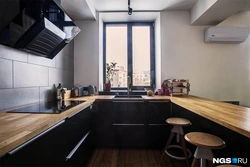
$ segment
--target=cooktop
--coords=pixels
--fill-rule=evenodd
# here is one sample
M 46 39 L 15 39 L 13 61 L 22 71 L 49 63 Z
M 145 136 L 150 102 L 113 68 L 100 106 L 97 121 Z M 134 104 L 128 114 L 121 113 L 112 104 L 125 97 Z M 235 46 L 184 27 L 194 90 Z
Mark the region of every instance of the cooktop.
M 86 101 L 78 101 L 64 100 L 60 100 L 58 101 L 53 101 L 40 103 L 28 106 L 21 108 L 16 109 L 7 111 L 9 113 L 33 113 L 42 114 L 40 113 L 47 114 L 59 114 L 67 110 L 84 102 Z

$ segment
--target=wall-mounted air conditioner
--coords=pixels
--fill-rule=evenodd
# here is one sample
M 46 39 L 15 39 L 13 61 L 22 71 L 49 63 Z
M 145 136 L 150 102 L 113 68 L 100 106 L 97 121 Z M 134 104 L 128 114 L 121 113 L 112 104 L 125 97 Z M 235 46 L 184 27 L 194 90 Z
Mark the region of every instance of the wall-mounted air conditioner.
M 205 43 L 228 43 L 237 44 L 245 41 L 247 38 L 249 34 L 249 27 L 210 27 L 205 30 L 204 38 Z

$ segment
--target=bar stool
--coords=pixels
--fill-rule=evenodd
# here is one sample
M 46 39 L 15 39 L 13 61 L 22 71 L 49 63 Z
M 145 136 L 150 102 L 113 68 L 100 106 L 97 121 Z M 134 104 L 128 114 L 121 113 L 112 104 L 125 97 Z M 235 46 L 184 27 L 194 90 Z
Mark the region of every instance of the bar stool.
M 221 149 L 225 147 L 226 145 L 224 141 L 220 138 L 214 135 L 206 133 L 200 132 L 190 132 L 185 135 L 185 139 L 190 143 L 196 146 L 197 146 L 196 150 L 194 154 L 194 158 L 191 167 L 195 167 L 200 164 L 200 166 L 205 167 L 206 165 L 206 160 L 208 160 L 210 167 L 215 167 L 215 164 L 213 164 L 212 160 L 214 156 L 213 155 L 212 149 Z
M 165 153 L 170 157 L 176 159 L 182 160 L 186 160 L 186 163 L 188 167 L 189 165 L 190 167 L 188 158 L 192 157 L 191 156 L 191 154 L 190 150 L 187 149 L 186 146 L 184 138 L 183 126 L 190 126 L 191 124 L 192 123 L 188 120 L 183 118 L 169 118 L 165 121 L 169 124 L 174 126 L 173 127 L 171 131 L 171 133 L 166 145 L 162 154 L 161 157 L 159 164 L 160 164 L 165 154 Z M 168 149 L 171 148 L 178 148 L 183 150 L 184 156 L 184 157 L 175 156 L 170 153 L 169 153 Z M 176 140 L 178 144 L 180 141 L 180 145 L 170 145 L 175 135 L 176 135 Z

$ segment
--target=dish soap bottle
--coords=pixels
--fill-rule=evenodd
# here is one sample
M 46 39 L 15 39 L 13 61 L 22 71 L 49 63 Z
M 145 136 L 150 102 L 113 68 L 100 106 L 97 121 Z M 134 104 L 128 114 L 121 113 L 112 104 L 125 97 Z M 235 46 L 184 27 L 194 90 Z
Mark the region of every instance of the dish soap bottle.
M 57 100 L 61 100 L 62 98 L 61 94 L 62 88 L 61 83 L 59 83 L 59 85 L 57 87 Z

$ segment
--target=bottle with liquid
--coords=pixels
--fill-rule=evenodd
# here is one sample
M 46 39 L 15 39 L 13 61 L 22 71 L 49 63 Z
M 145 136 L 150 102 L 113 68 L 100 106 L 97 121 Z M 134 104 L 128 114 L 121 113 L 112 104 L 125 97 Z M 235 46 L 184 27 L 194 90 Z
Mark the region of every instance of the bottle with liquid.
M 57 99 L 60 100 L 62 99 L 61 92 L 62 94 L 62 87 L 60 82 L 59 85 L 57 87 Z

